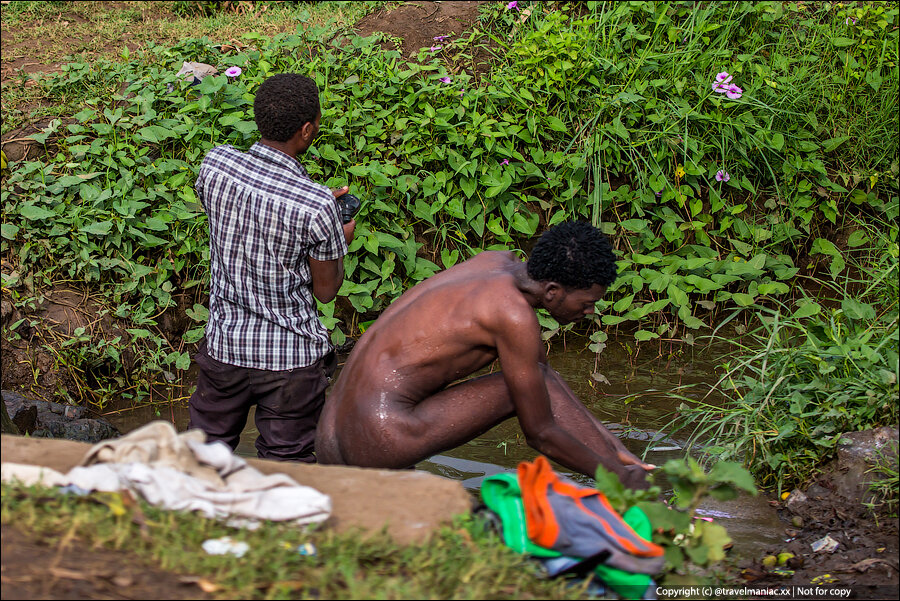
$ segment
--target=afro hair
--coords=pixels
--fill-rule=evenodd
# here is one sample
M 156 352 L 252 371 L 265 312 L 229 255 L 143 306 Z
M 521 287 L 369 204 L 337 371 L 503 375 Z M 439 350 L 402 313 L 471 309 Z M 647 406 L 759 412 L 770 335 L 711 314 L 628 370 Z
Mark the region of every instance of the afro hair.
M 289 141 L 305 123 L 314 121 L 320 110 L 318 90 L 313 80 L 306 76 L 293 73 L 284 73 L 274 75 L 263 82 L 258 89 L 254 102 L 255 121 L 263 138 L 274 141 L 283 142 Z
M 606 236 L 596 228 L 585 222 L 564 222 L 549 229 L 540 237 L 527 262 L 527 273 L 533 280 L 555 282 L 569 289 L 587 289 L 596 284 L 607 287 L 615 281 L 617 274 L 613 250 Z

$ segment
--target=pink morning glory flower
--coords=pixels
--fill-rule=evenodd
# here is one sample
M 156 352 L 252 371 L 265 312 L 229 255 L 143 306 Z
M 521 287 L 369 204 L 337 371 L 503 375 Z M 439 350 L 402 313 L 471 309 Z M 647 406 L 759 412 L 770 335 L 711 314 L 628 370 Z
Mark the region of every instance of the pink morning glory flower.
M 438 45 L 430 47 L 430 51 L 433 52 L 435 52 L 441 50 L 442 46 L 441 45 Z
M 448 76 L 444 76 L 446 77 L 442 77 L 438 80 L 440 81 L 448 84 L 452 82 L 452 79 Z
M 500 165 L 509 165 L 509 159 L 504 159 L 504 160 L 500 162 Z
M 854 24 L 854 26 L 857 22 L 857 19 L 850 17 L 849 17 L 845 20 L 845 24 Z
M 727 182 L 730 180 L 730 176 L 727 171 L 721 170 L 720 170 L 716 173 L 715 178 L 716 180 L 722 182 Z
M 514 0 L 507 4 L 507 10 L 515 9 L 518 10 L 517 2 L 518 1 Z
M 438 35 L 440 36 L 436 36 L 432 39 L 435 41 L 441 42 L 445 41 L 448 37 L 447 35 Z
M 730 99 L 737 99 L 741 98 L 743 89 L 734 84 L 730 84 L 725 91 L 726 96 Z
M 731 81 L 734 78 L 729 73 L 724 71 L 717 74 L 715 83 L 712 84 L 713 90 L 717 93 L 723 93 L 727 91 Z
M 242 72 L 241 68 L 236 66 L 232 66 L 226 70 L 224 74 L 229 77 L 238 77 Z

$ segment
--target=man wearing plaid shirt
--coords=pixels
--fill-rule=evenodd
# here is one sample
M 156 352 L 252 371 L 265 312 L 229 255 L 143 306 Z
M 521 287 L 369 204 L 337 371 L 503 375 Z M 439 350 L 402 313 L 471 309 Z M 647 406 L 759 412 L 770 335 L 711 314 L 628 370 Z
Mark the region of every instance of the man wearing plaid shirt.
M 252 405 L 256 405 L 255 420 L 259 435 L 255 444 L 260 458 L 315 463 L 314 441 L 325 390 L 336 364 L 329 336 L 318 318 L 315 299 L 327 304 L 335 297 L 344 279 L 343 258 L 353 237 L 355 221 L 343 224 L 334 198 L 348 191 L 346 187 L 333 191 L 312 181 L 295 157 L 307 151 L 318 133 L 321 116 L 317 88 L 311 78 L 291 73 L 275 75 L 262 83 L 254 100 L 255 119 L 262 138 L 245 153 L 229 145 L 216 147 L 205 156 L 195 186 L 209 220 L 211 286 L 206 337 L 194 358 L 199 368 L 197 388 L 190 401 L 190 427 L 204 429 L 209 440 L 222 440 L 235 449 Z

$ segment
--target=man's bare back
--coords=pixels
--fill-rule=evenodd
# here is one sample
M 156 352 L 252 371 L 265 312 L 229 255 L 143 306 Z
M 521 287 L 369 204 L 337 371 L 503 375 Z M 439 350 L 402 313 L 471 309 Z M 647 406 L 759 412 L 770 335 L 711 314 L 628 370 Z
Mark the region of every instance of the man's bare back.
M 557 320 L 566 323 L 593 312 L 594 304 L 606 290 L 604 286 L 570 290 L 551 283 L 535 281 L 513 252 L 485 252 L 415 285 L 384 311 L 357 342 L 328 399 L 319 422 L 316 449 L 319 462 L 383 468 L 406 468 L 433 455 L 465 443 L 512 416 L 517 416 L 530 445 L 566 466 L 592 476 L 599 462 L 614 470 L 626 484 L 641 486 L 646 467 L 595 419 L 547 363 L 534 308 L 546 307 Z M 499 358 L 501 371 L 484 376 L 462 380 Z

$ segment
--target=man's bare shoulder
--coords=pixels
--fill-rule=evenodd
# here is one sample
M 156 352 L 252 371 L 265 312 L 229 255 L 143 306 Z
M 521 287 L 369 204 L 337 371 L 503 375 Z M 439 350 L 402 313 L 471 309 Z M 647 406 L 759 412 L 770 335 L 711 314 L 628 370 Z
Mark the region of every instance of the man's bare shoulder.
M 532 309 L 518 285 L 517 271 L 522 269 L 524 265 L 514 252 L 502 251 L 485 251 L 416 285 L 404 294 L 385 311 L 378 320 L 386 323 L 390 319 L 421 320 L 425 314 L 435 326 L 442 324 L 478 323 L 489 329 L 508 327 L 536 320 Z

